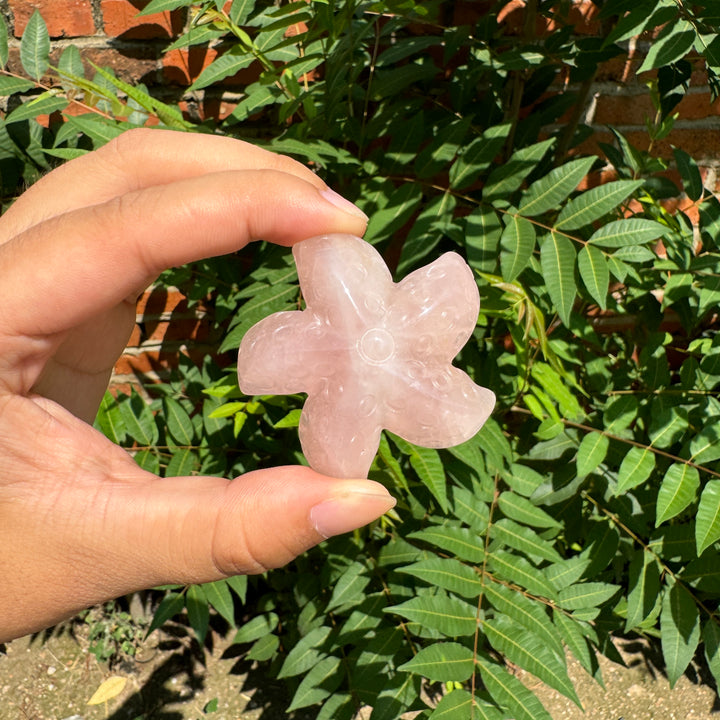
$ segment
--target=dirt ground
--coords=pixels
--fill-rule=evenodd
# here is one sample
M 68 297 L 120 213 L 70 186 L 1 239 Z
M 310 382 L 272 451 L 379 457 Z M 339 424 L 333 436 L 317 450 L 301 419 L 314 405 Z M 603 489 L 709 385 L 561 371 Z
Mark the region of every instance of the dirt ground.
M 82 627 L 75 626 L 74 632 L 57 630 L 45 637 L 23 638 L 8 644 L 0 657 L 0 718 L 4 720 L 191 720 L 282 720 L 287 701 L 282 685 L 269 682 L 252 668 L 232 645 L 232 633 L 222 634 L 212 631 L 207 648 L 203 651 L 184 626 L 171 624 L 142 643 L 135 658 L 110 668 L 88 651 L 89 643 Z M 695 673 L 682 677 L 672 692 L 649 645 L 638 642 L 621 646 L 627 668 L 601 658 L 605 691 L 571 659 L 570 672 L 586 712 L 528 676 L 520 676 L 539 696 L 554 720 L 711 720 L 720 719 L 720 707 L 714 691 Z M 88 706 L 87 701 L 110 674 L 128 678 L 124 690 L 106 705 Z

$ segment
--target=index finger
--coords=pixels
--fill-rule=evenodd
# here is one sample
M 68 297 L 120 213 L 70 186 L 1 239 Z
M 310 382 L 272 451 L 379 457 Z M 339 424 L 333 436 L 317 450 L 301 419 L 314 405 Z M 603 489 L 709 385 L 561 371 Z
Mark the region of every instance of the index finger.
M 130 192 L 211 173 L 232 170 L 274 170 L 292 175 L 313 185 L 322 191 L 326 184 L 306 166 L 290 158 L 231 137 L 157 129 L 138 128 L 123 133 L 99 149 L 63 164 L 41 179 L 22 195 L 4 215 L 0 235 L 0 244 L 23 231 L 43 221 L 70 211 L 102 203 Z

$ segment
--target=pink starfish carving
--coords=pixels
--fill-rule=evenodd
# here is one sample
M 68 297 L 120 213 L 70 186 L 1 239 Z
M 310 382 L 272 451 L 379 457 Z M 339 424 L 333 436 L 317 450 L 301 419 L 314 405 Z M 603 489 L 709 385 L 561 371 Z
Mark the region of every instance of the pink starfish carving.
M 395 284 L 380 254 L 366 242 L 354 236 L 337 234 L 310 238 L 292 248 L 307 309 L 273 314 L 252 327 L 244 337 L 239 351 L 238 370 L 240 388 L 247 394 L 308 394 L 299 425 L 300 440 L 308 462 L 319 473 L 342 478 L 366 478 L 384 428 L 417 445 L 436 448 L 452 446 L 470 438 L 480 429 L 494 408 L 495 396 L 490 390 L 474 384 L 467 374 L 451 365 L 451 361 L 468 340 L 476 324 L 479 310 L 479 294 L 471 270 L 458 254 L 449 252 Z

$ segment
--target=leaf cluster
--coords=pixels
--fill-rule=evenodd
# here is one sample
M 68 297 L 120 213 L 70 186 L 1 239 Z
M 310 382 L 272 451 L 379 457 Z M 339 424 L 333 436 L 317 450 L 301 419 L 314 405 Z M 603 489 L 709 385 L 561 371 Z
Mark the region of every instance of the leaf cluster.
M 195 123 L 141 85 L 127 85 L 108 68 L 93 67 L 70 45 L 53 68 L 48 59 L 50 42 L 40 14 L 33 15 L 20 44 L 24 76 L 0 72 L 0 92 L 8 97 L 8 111 L 0 123 L 0 176 L 4 202 L 54 164 L 99 147 L 125 129 L 148 123 L 190 132 L 215 132 L 246 137 L 307 162 L 371 216 L 366 238 L 383 252 L 398 278 L 448 249 L 462 253 L 476 274 L 482 301 L 477 329 L 456 362 L 499 396 L 496 413 L 474 439 L 442 452 L 417 447 L 387 433 L 370 472 L 400 499 L 394 512 L 362 531 L 326 543 L 266 577 L 168 589 L 150 630 L 183 611 L 201 643 L 208 633 L 211 611 L 236 630 L 235 642 L 246 657 L 286 683 L 292 698 L 287 712 L 313 707 L 319 719 L 352 719 L 362 706 L 372 707 L 372 720 L 392 720 L 413 709 L 426 718 L 548 718 L 536 695 L 508 669 L 517 665 L 578 704 L 565 662 L 569 653 L 601 683 L 598 653 L 619 661 L 615 639 L 637 634 L 659 644 L 671 685 L 696 661 L 720 680 L 719 566 L 720 516 L 720 404 L 720 341 L 718 335 L 720 205 L 694 160 L 680 148 L 664 159 L 653 148 L 673 130 L 676 107 L 701 72 L 716 93 L 720 68 L 717 13 L 709 3 L 603 1 L 596 32 L 578 34 L 562 3 L 530 0 L 525 12 L 553 23 L 553 33 L 538 37 L 533 21 L 514 34 L 496 22 L 503 2 L 464 26 L 454 22 L 451 3 L 408 0 L 316 0 L 296 2 L 152 0 L 142 13 L 188 8 L 193 22 L 168 48 L 210 46 L 219 52 L 189 90 L 207 92 L 251 65 L 258 72 L 227 119 Z M 198 473 L 230 477 L 260 467 L 303 461 L 296 435 L 302 397 L 243 397 L 236 384 L 231 356 L 250 325 L 274 311 L 302 308 L 295 270 L 288 252 L 260 244 L 252 251 L 173 270 L 160 279 L 208 308 L 219 353 L 197 364 L 184 355 L 168 381 L 103 401 L 96 425 L 150 471 L 170 476 Z M 600 157 L 581 151 L 598 130 L 583 123 L 583 109 L 599 65 L 652 37 L 639 73 L 648 81 L 656 115 L 647 119 L 648 146 L 640 150 L 614 127 Z M 685 196 L 688 209 L 669 212 L 668 198 Z M 0 65 L 7 63 L 7 33 L 0 32 Z

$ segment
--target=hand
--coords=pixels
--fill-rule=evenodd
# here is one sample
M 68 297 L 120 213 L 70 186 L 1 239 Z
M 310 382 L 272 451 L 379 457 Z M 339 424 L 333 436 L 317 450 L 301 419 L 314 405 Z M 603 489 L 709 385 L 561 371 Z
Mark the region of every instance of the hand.
M 395 503 L 382 486 L 369 480 L 334 480 L 304 467 L 287 467 L 253 472 L 231 481 L 214 477 L 158 478 L 139 468 L 128 454 L 90 426 L 118 355 L 122 352 L 134 324 L 136 297 L 166 267 L 237 250 L 255 238 L 288 245 L 325 232 L 363 233 L 367 218 L 300 163 L 229 138 L 154 130 L 133 130 L 104 146 L 53 171 L 22 195 L 0 221 L 0 635 L 0 642 L 47 627 L 95 603 L 163 583 L 197 583 L 281 566 L 326 537 L 359 527 L 386 512 Z

